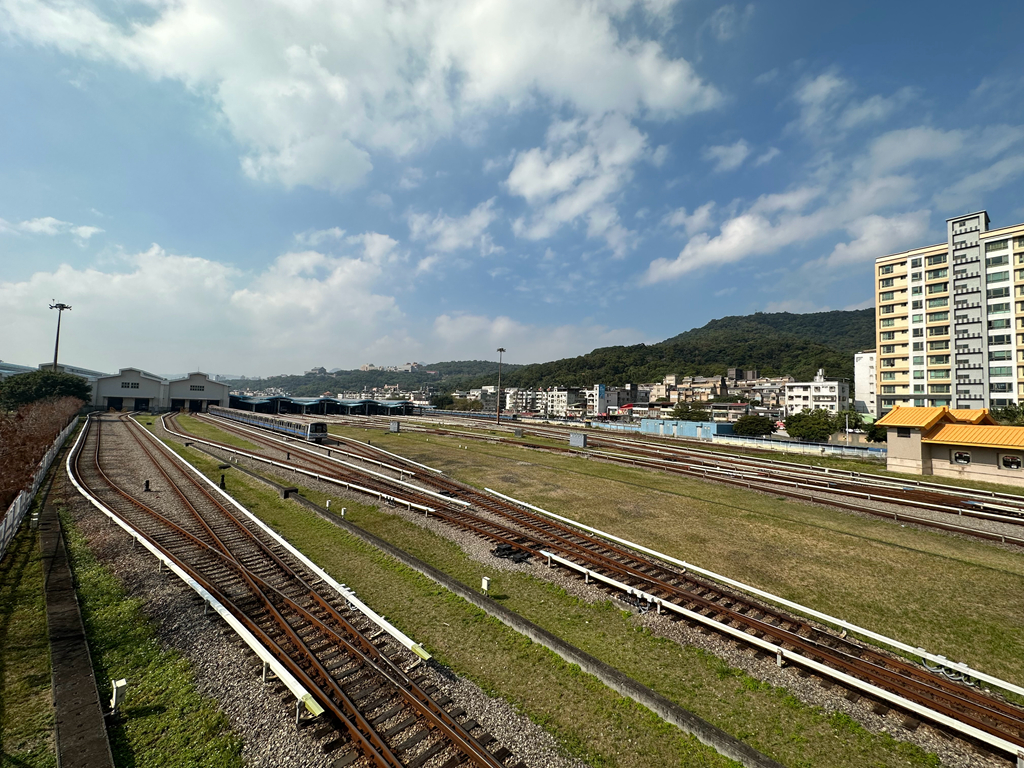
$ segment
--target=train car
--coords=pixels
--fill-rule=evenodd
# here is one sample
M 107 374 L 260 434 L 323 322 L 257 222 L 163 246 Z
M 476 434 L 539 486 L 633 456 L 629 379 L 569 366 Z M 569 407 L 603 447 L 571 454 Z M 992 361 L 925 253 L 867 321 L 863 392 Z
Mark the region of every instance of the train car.
M 277 415 L 264 414 L 217 406 L 209 406 L 208 411 L 213 415 L 295 437 L 315 443 L 322 443 L 328 432 L 326 422 L 302 422 L 292 421 Z

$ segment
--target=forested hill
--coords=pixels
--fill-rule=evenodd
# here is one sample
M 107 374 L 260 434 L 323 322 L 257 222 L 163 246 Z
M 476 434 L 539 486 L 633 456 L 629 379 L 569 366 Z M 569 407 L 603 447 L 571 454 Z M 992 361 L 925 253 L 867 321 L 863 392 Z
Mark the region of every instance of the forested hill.
M 799 380 L 809 380 L 819 368 L 824 368 L 827 376 L 853 379 L 853 353 L 874 347 L 874 313 L 872 309 L 826 312 L 809 314 L 767 313 L 722 318 L 655 344 L 601 348 L 579 357 L 526 366 L 503 377 L 503 386 L 539 387 L 556 385 L 587 386 L 597 383 L 612 385 L 660 381 L 665 374 L 700 375 L 724 374 L 729 367 L 760 370 L 763 375 L 792 375 Z M 480 378 L 473 381 L 474 385 L 493 382 Z
M 824 368 L 827 376 L 853 379 L 853 353 L 874 347 L 874 309 L 803 314 L 761 313 L 720 318 L 656 344 L 599 348 L 583 356 L 530 365 L 503 365 L 502 387 L 588 386 L 597 383 L 617 385 L 660 381 L 666 374 L 697 375 L 725 374 L 728 368 L 759 369 L 764 376 L 790 374 L 800 380 L 809 380 L 819 368 Z M 326 375 L 276 376 L 259 381 L 245 380 L 228 382 L 232 387 L 260 389 L 277 386 L 297 396 L 317 396 L 324 392 L 355 391 L 395 384 L 411 390 L 424 383 L 446 391 L 496 384 L 497 361 L 455 361 L 426 364 L 424 370 L 408 373 L 377 371 L 339 371 Z

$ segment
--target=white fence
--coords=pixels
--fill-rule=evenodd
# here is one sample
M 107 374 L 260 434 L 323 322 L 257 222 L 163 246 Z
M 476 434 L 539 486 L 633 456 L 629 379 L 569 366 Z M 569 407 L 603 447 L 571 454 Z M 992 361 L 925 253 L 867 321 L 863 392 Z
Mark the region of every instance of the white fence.
M 55 440 L 39 464 L 30 488 L 21 491 L 7 510 L 0 525 L 0 560 L 2 560 L 10 541 L 14 538 L 26 513 L 31 506 L 33 499 L 54 459 L 68 436 L 78 423 L 78 416 L 64 428 Z
M 777 452 L 863 458 L 867 459 L 884 460 L 887 455 L 887 449 L 883 447 L 872 447 L 848 446 L 840 444 L 820 443 L 807 443 L 767 438 L 760 438 L 732 435 L 715 435 L 712 439 L 712 443 L 739 445 L 746 447 L 754 447 Z

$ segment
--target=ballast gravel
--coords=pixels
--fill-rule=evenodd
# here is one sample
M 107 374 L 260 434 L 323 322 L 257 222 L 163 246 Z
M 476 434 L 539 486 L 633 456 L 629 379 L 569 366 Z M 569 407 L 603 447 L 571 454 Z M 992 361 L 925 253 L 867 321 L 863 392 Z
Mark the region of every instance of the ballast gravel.
M 760 681 L 785 689 L 807 704 L 849 716 L 873 733 L 884 733 L 938 755 L 943 766 L 949 768 L 1005 768 L 1010 764 L 1000 757 L 934 728 L 923 722 L 908 727 L 900 713 L 892 709 L 881 715 L 875 712 L 873 702 L 865 698 L 848 697 L 846 688 L 825 682 L 813 675 L 804 676 L 793 667 L 778 667 L 774 658 L 760 656 L 712 631 L 704 632 L 689 623 L 649 612 L 640 616 L 631 606 L 616 600 L 621 609 L 634 612 L 633 620 L 659 636 L 706 651 Z M 491 555 L 491 544 L 471 532 L 448 525 L 438 519 L 395 507 L 386 510 L 456 543 L 469 557 L 498 571 L 512 571 L 530 574 L 556 584 L 574 596 L 592 603 L 616 599 L 592 584 L 585 584 L 582 577 L 564 568 L 550 568 L 534 559 L 518 565 Z M 377 504 L 377 499 L 348 491 L 340 486 L 274 467 L 274 474 L 288 481 L 338 497 L 349 497 L 364 503 Z M 266 465 L 237 456 L 237 462 L 259 473 L 266 471 Z M 1002 524 L 971 519 L 986 531 Z M 914 510 L 913 514 L 941 517 L 942 513 Z M 491 517 L 490 512 L 475 510 L 480 516 Z M 826 495 L 822 494 L 822 503 L 827 505 Z M 906 511 L 892 505 L 897 512 Z M 1019 547 L 1002 545 L 1020 551 Z M 862 514 L 842 510 L 846 514 Z
M 63 471 L 55 481 L 77 526 L 96 558 L 122 582 L 129 596 L 142 601 L 162 647 L 177 650 L 191 663 L 197 691 L 218 701 L 236 734 L 242 739 L 244 764 L 249 768 L 329 768 L 339 754 L 325 754 L 321 747 L 333 738 L 333 733 L 314 739 L 315 726 L 296 730 L 294 698 L 275 681 L 263 683 L 261 662 L 212 611 L 205 616 L 203 603 L 197 594 L 167 570 L 158 571 L 156 560 L 142 547 L 133 548 L 131 537 L 77 493 Z M 521 760 L 530 768 L 588 768 L 588 763 L 565 756 L 552 736 L 500 698 L 489 696 L 476 685 L 433 661 L 422 667 L 444 693 L 513 753 L 512 765 Z M 159 428 L 159 420 L 153 419 L 158 436 L 175 439 Z M 297 482 L 312 479 L 295 473 Z M 427 762 L 426 768 L 432 768 L 439 758 Z M 258 471 L 259 462 L 251 462 Z M 130 468 L 121 469 L 130 475 Z

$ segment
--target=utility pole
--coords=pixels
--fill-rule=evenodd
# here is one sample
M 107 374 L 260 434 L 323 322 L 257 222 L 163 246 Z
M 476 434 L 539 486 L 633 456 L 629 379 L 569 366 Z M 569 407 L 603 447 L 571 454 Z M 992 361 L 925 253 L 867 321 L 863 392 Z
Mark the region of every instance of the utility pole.
M 497 398 L 496 407 L 496 423 L 500 423 L 501 401 L 501 374 L 502 356 L 506 348 L 498 348 L 499 355 L 498 378 Z
M 49 305 L 49 309 L 58 309 L 58 321 L 56 335 L 55 348 L 53 366 L 53 371 L 57 372 L 58 355 L 59 343 L 60 323 L 63 310 L 72 310 L 71 306 L 59 302 Z

